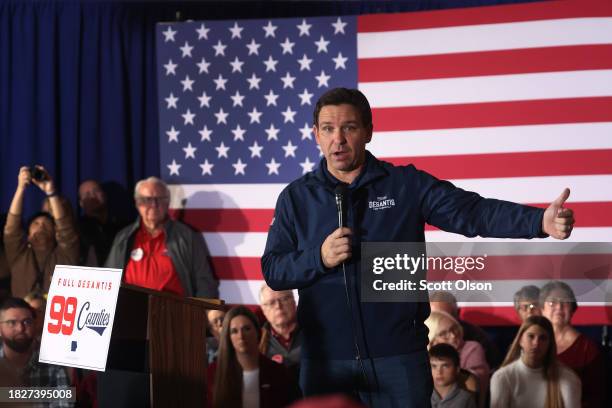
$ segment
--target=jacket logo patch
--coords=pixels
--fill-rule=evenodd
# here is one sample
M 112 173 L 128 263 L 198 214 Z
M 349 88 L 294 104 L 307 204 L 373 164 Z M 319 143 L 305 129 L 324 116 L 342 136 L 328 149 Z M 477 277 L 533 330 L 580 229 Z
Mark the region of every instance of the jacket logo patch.
M 395 206 L 395 199 L 391 198 L 389 198 L 386 196 L 382 196 L 380 197 L 376 197 L 376 201 L 369 201 L 369 208 L 375 211 L 387 209 Z

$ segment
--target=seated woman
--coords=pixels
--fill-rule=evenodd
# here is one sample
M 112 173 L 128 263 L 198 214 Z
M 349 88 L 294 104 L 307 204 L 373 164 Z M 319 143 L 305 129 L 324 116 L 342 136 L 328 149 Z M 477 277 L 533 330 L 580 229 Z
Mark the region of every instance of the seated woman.
M 604 360 L 598 346 L 592 341 L 577 331 L 571 324 L 571 320 L 578 306 L 574 293 L 570 286 L 560 281 L 551 281 L 540 289 L 540 305 L 542 309 L 542 313 L 552 324 L 558 360 L 574 371 L 580 379 L 582 384 L 582 408 L 602 407 L 604 403 L 605 389 L 604 381 L 605 375 Z
M 563 365 L 557 360 L 553 329 L 552 324 L 543 316 L 530 316 L 524 322 L 520 328 L 500 369 L 495 372 L 491 380 L 491 408 L 531 407 L 546 408 L 580 408 L 581 386 L 579 378 L 568 368 Z
M 254 313 L 244 306 L 239 306 L 229 310 L 224 319 L 219 342 L 219 348 L 217 362 L 210 366 L 209 373 L 216 368 L 216 373 L 214 377 L 214 385 L 209 382 L 209 389 L 214 386 L 213 399 L 213 406 L 222 408 L 229 407 L 241 407 L 245 408 L 258 407 L 284 407 L 288 405 L 299 396 L 299 389 L 285 367 L 270 360 L 259 353 L 258 347 L 261 333 L 260 326 Z
M 459 352 L 460 358 L 460 368 L 468 371 L 476 376 L 477 380 L 467 378 L 465 382 L 466 389 L 478 394 L 478 406 L 484 407 L 488 389 L 490 369 L 486 360 L 484 349 L 477 341 L 464 341 L 462 328 L 458 321 L 448 313 L 440 311 L 433 311 L 425 322 L 426 325 L 429 329 L 429 347 L 442 343 L 450 344 Z

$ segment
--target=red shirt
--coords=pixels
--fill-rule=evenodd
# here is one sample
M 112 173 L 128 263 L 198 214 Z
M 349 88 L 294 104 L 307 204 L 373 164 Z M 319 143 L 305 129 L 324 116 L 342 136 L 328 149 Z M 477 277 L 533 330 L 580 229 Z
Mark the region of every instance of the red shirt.
M 171 258 L 167 250 L 165 242 L 165 230 L 155 237 L 148 233 L 142 224 L 135 236 L 134 244 L 130 255 L 130 259 L 126 267 L 125 276 L 125 282 L 131 284 L 155 290 L 169 292 L 182 296 L 184 296 L 184 291 Z

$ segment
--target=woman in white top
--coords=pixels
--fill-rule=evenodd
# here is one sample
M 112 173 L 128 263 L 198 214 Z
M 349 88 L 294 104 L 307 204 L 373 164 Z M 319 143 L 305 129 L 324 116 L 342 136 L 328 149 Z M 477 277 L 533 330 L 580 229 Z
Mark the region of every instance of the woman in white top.
M 579 379 L 571 370 L 564 366 L 557 360 L 553 329 L 549 320 L 541 316 L 530 316 L 524 322 L 520 328 L 500 369 L 495 372 L 491 380 L 491 408 L 507 408 L 511 407 L 532 408 L 579 408 L 581 399 L 581 384 Z

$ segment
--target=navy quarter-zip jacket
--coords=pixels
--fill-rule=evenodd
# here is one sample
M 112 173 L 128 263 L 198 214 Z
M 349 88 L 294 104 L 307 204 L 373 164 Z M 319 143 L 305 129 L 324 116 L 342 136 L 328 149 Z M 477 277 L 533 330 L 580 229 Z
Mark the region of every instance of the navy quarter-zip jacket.
M 363 171 L 348 188 L 346 218 L 348 227 L 352 229 L 352 258 L 345 262 L 348 290 L 352 303 L 352 316 L 346 298 L 342 267 L 327 269 L 322 262 L 320 252 L 322 241 L 338 227 L 334 189 L 339 182 L 327 170 L 326 160 L 322 159 L 317 169 L 289 184 L 279 195 L 272 224 L 269 230 L 265 251 L 261 261 L 265 281 L 274 290 L 299 289 L 298 321 L 303 333 L 302 356 L 309 359 L 351 359 L 356 357 L 353 336 L 353 319 L 356 337 L 363 358 L 387 357 L 425 349 L 428 341 L 424 321 L 429 315 L 429 304 L 412 302 L 396 303 L 361 303 L 360 298 L 360 247 L 362 242 L 423 242 L 426 222 L 443 230 L 462 234 L 469 237 L 528 238 L 545 237 L 540 228 L 544 210 L 500 200 L 486 199 L 475 193 L 458 188 L 410 165 L 397 167 L 377 159 L 367 151 Z

